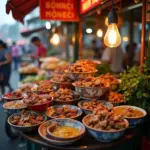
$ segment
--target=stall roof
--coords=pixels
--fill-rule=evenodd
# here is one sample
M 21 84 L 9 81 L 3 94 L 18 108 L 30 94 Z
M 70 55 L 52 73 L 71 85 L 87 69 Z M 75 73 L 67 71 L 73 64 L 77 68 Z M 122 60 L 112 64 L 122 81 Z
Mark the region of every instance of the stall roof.
M 9 14 L 11 10 L 12 12 L 13 18 L 23 23 L 23 21 L 24 17 L 38 6 L 39 6 L 39 0 L 8 0 L 6 6 L 6 13 Z M 102 0 L 101 4 L 96 6 L 96 7 L 93 8 L 88 12 L 81 16 L 84 16 L 82 17 L 90 16 L 95 13 L 98 9 L 102 10 L 106 8 L 107 8 L 112 5 L 112 2 L 109 0 Z M 129 0 L 114 0 L 114 3 L 117 3 L 121 2 L 121 7 L 123 8 L 131 5 L 135 5 L 135 3 L 133 1 Z
M 22 32 L 21 33 L 21 34 L 23 37 L 27 37 L 36 32 L 43 31 L 41 30 L 46 30 L 46 28 L 44 27 L 39 27 L 41 28 L 37 28 L 35 29 L 29 30 Z
M 6 6 L 6 12 L 8 15 L 11 11 L 12 12 L 13 18 L 23 23 L 23 20 L 26 15 L 36 8 L 39 4 L 39 0 L 8 0 Z
M 40 18 L 41 17 L 37 16 L 35 17 L 34 17 L 30 19 L 27 20 L 27 24 L 29 24 L 33 23 L 38 20 L 40 20 Z

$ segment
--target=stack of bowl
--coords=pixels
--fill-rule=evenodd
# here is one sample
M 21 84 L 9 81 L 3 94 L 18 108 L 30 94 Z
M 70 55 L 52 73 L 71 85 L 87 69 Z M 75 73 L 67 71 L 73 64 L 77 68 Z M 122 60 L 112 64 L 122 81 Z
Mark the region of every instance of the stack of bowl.
M 80 122 L 72 119 L 52 119 L 52 120 L 50 120 L 42 124 L 42 125 L 40 125 L 40 127 L 39 127 L 38 132 L 40 136 L 48 142 L 55 145 L 69 145 L 72 144 L 82 138 L 84 135 L 85 134 L 85 128 L 84 125 Z M 67 136 L 65 137 L 65 136 L 63 136 L 63 135 L 66 135 L 67 134 L 67 135 L 70 135 L 70 134 L 67 134 L 68 132 L 67 132 L 64 130 L 64 133 L 62 134 L 62 136 L 58 136 L 58 135 L 61 135 L 61 134 L 58 133 L 58 135 L 53 134 L 53 132 L 52 132 L 52 125 L 53 125 L 53 123 L 56 123 L 57 124 L 56 127 L 58 127 L 58 128 L 65 128 L 65 127 L 69 127 L 76 130 L 78 130 L 79 133 L 77 135 L 74 136 L 69 136 L 68 137 Z M 64 134 L 66 132 L 66 134 Z

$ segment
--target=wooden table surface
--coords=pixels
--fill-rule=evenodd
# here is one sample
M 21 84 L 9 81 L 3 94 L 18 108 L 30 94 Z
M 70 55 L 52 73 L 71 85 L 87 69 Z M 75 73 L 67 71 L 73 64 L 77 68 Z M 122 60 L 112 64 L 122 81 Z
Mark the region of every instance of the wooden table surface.
M 50 144 L 41 138 L 36 132 L 31 134 L 27 133 L 21 133 L 21 134 L 24 138 L 30 142 L 38 145 L 41 147 L 45 147 L 51 150 L 87 150 L 140 150 L 140 136 L 138 136 L 138 129 L 134 128 L 136 129 L 128 129 L 125 133 L 123 137 L 113 142 L 109 143 L 104 143 L 97 141 L 91 137 L 91 136 L 87 134 L 81 139 L 75 143 L 71 145 L 65 146 L 58 146 Z

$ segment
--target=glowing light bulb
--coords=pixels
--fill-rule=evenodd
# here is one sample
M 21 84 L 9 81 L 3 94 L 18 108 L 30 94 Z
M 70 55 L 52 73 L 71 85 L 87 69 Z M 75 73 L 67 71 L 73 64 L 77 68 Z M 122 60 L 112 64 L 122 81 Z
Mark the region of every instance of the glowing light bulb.
M 87 28 L 86 31 L 86 33 L 91 34 L 93 32 L 91 28 Z
M 98 29 L 96 34 L 97 34 L 98 37 L 102 37 L 103 35 L 103 31 L 100 29 Z
M 129 40 L 130 39 L 126 36 L 121 39 L 125 42 L 128 42 Z
M 48 28 L 48 30 L 51 29 L 51 23 L 50 22 L 46 22 L 45 25 L 47 30 Z
M 117 23 L 113 23 L 109 25 L 106 33 L 104 38 L 104 42 L 106 46 L 111 47 L 118 47 L 121 43 L 121 38 L 119 33 L 118 28 L 116 24 Z
M 56 33 L 55 33 L 50 40 L 50 43 L 54 45 L 58 45 L 60 43 L 60 39 L 58 34 Z
M 75 43 L 75 35 L 73 35 L 72 38 L 72 42 Z

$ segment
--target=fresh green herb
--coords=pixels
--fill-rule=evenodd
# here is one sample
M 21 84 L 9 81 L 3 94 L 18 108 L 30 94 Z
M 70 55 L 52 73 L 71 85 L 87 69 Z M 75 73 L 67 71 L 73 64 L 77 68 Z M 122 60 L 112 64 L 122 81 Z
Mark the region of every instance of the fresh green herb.
M 99 75 L 108 73 L 112 74 L 112 72 L 109 64 L 106 64 L 102 63 L 104 64 L 99 64 L 97 67 L 98 73 L 97 71 L 96 76 L 100 76 Z
M 47 76 L 42 76 L 39 75 L 35 76 L 28 76 L 20 82 L 25 83 L 33 83 L 35 81 L 40 81 L 48 79 L 45 77 Z
M 120 91 L 121 92 L 124 94 L 126 100 L 129 105 L 133 105 L 138 106 L 150 112 L 150 75 L 148 75 L 149 67 L 148 68 L 145 64 L 144 66 L 144 71 L 145 72 L 141 73 L 139 67 L 137 67 L 135 66 L 130 69 L 129 69 L 121 74 L 121 78 Z

